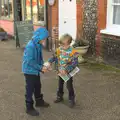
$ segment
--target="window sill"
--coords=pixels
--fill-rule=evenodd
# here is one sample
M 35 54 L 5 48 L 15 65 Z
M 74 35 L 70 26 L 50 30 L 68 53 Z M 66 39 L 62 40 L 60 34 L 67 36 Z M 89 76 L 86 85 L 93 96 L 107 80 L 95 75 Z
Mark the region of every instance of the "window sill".
M 120 26 L 111 26 L 113 27 L 109 27 L 105 29 L 100 31 L 100 33 L 105 34 L 116 36 L 120 37 Z
M 46 26 L 44 21 L 40 21 L 38 22 L 34 22 L 33 25 L 38 26 L 46 27 L 44 26 Z

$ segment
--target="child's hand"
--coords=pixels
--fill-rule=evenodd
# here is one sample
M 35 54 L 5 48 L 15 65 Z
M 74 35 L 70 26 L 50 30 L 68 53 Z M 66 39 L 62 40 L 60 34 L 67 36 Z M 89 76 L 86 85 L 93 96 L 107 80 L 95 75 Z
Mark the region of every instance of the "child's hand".
M 43 66 L 42 70 L 40 70 L 44 73 L 49 71 L 48 70 L 46 66 Z
M 61 70 L 59 71 L 61 75 L 66 75 L 68 73 L 64 70 Z
M 48 70 L 52 70 L 52 64 L 50 62 L 46 62 L 44 65 Z

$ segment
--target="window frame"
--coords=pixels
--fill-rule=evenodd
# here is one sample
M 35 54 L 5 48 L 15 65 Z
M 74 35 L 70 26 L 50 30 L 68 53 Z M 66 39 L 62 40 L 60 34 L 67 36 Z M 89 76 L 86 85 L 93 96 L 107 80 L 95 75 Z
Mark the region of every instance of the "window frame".
M 45 26 L 46 25 L 46 0 L 45 0 L 45 3 L 44 4 L 45 4 L 45 6 L 44 6 L 44 21 L 39 21 L 37 20 L 37 22 L 35 22 L 33 21 L 33 24 L 37 26 Z M 26 20 L 26 15 L 27 13 L 26 13 L 26 5 L 23 4 L 26 4 L 26 0 L 22 0 L 21 2 L 22 2 L 22 15 L 23 15 L 23 20 Z M 30 6 L 32 7 L 30 9 L 32 13 L 30 14 L 33 15 L 33 8 L 30 1 Z M 36 2 L 39 2 L 39 0 L 36 0 Z M 37 5 L 37 9 L 38 9 L 39 5 Z M 30 18 L 33 20 L 33 17 Z M 37 13 L 37 17 L 38 17 L 38 13 Z M 30 0 L 31 1 L 31 0 Z
M 116 24 L 113 24 L 113 11 L 114 5 L 120 5 L 120 3 L 115 3 L 111 2 L 114 0 L 108 0 L 107 9 L 108 7 L 107 12 L 107 20 L 108 26 L 114 25 L 112 26 L 116 25 L 114 26 L 120 26 L 120 25 Z
M 120 36 L 120 31 L 119 33 L 120 29 L 120 25 L 116 24 L 113 24 L 113 6 L 117 4 L 120 4 L 118 3 L 113 3 L 113 0 L 107 0 L 107 16 L 106 25 L 106 29 L 100 31 L 101 33 L 113 35 L 118 36 Z
M 14 11 L 13 4 L 13 0 L 12 1 L 11 3 L 12 7 L 12 16 L 10 17 L 10 10 L 9 13 L 8 11 L 9 16 L 8 14 L 9 17 L 5 16 L 3 16 L 1 15 L 2 13 L 1 14 L 2 8 L 2 0 L 0 0 L 0 14 L 0 20 L 4 20 L 13 21 L 14 19 Z M 10 9 L 9 8 L 8 6 L 9 11 Z M 10 0 L 7 1 L 9 2 Z M 8 3 L 7 5 L 9 5 Z

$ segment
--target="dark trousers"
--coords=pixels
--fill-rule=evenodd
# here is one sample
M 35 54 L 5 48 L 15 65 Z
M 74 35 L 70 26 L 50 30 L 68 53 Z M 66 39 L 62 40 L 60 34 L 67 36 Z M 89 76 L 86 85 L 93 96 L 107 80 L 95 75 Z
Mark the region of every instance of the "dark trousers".
M 73 78 L 71 76 L 70 80 L 67 81 L 67 87 L 69 94 L 69 100 L 71 100 L 75 98 L 75 95 L 73 85 Z M 60 76 L 59 78 L 58 88 L 57 95 L 59 97 L 63 97 L 64 91 L 63 92 L 64 85 L 64 81 Z
M 35 98 L 35 100 L 40 99 L 42 99 L 43 95 L 41 93 L 41 85 L 40 76 L 38 75 L 39 76 L 35 75 L 32 75 L 24 74 L 26 83 L 26 93 L 25 97 L 26 101 L 26 105 L 27 107 L 31 107 L 33 104 L 33 94 Z

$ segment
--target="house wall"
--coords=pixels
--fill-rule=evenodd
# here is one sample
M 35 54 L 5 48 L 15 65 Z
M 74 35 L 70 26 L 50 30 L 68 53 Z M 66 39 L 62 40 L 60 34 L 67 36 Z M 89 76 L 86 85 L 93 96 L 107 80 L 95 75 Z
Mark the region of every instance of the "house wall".
M 83 11 L 82 2 L 84 1 L 78 1 L 77 4 L 77 38 L 79 35 L 78 36 L 79 29 L 81 29 L 83 21 L 82 22 L 83 16 Z
M 105 29 L 106 28 L 106 24 L 107 10 L 107 0 L 98 0 L 98 34 L 96 36 L 96 55 L 99 56 L 101 55 L 101 43 L 100 30 Z
M 58 30 L 59 29 L 58 22 L 59 18 L 58 17 L 59 12 L 58 9 L 58 1 L 56 0 L 56 2 L 51 8 L 48 4 L 49 8 L 48 6 L 48 27 L 52 37 L 52 42 L 56 42 L 53 40 L 56 40 L 57 42 L 58 38 L 58 33 L 59 35 Z M 106 25 L 106 21 L 107 5 L 107 0 L 98 0 L 98 34 L 96 36 L 96 51 L 97 55 L 100 55 L 100 47 L 101 49 L 100 45 L 101 43 L 100 36 L 100 30 L 105 29 Z M 78 33 L 79 29 L 81 29 L 83 21 L 83 0 L 77 0 L 76 9 L 77 7 L 77 16 L 76 14 L 77 20 L 77 36 L 75 37 L 78 37 Z M 51 14 L 51 10 L 52 8 L 52 12 Z M 51 19 L 51 15 L 52 13 L 52 17 Z
M 107 0 L 98 0 L 98 31 L 102 29 L 105 29 L 106 28 L 106 24 L 107 10 Z
M 57 47 L 58 43 L 57 45 L 58 41 L 57 43 L 58 39 L 59 32 L 58 34 L 59 27 L 58 24 L 59 20 L 58 15 L 59 17 L 58 13 L 59 15 L 58 0 L 56 0 L 55 4 L 53 6 L 49 6 L 48 4 L 48 28 L 50 32 L 50 34 L 52 37 L 52 41 L 49 42 L 53 42 L 50 44 L 55 44 Z M 77 22 L 76 20 L 77 24 L 77 30 L 78 32 L 78 28 L 82 26 L 82 9 L 83 11 L 82 5 L 82 1 L 78 0 L 77 1 L 76 7 L 77 9 L 77 13 L 76 18 L 77 16 Z M 51 10 L 52 8 L 52 12 Z M 51 46 L 52 48 L 52 45 Z
M 48 28 L 51 38 L 50 40 L 49 38 L 49 49 L 52 49 L 54 44 L 57 45 L 58 37 L 58 0 L 56 0 L 55 4 L 52 6 L 51 7 L 48 3 Z
M 105 63 L 113 65 L 120 68 L 120 37 L 111 35 L 103 34 L 101 34 L 101 55 Z
M 100 29 L 101 30 L 106 28 L 107 14 L 107 0 L 99 0 L 98 12 L 99 10 L 98 18 L 99 22 L 98 20 L 98 34 L 96 38 L 97 40 L 97 44 L 96 44 L 97 46 L 96 47 L 97 55 L 100 55 L 103 59 L 103 60 L 105 63 L 113 65 L 120 68 L 119 63 L 120 65 L 120 36 L 117 36 L 105 34 L 100 33 Z
M 15 15 L 13 15 L 15 12 L 13 2 L 13 0 L 12 1 L 12 14 L 10 18 L 3 16 L 2 17 L 0 13 L 0 27 L 1 27 L 10 35 L 14 36 L 14 20 L 13 16 Z M 23 1 L 25 0 L 21 0 L 22 8 L 22 16 L 24 19 L 24 4 L 23 6 L 24 2 Z M 38 29 L 36 28 L 43 26 L 43 24 L 40 24 L 36 22 L 34 25 L 34 29 Z M 43 1 L 40 2 L 43 3 Z M 0 0 L 0 1 L 1 1 L 2 0 Z M 0 7 L 1 7 L 1 6 L 0 5 Z
M 1 27 L 6 31 L 7 31 L 8 34 L 13 35 L 14 35 L 14 26 L 13 21 L 4 20 L 0 20 L 0 27 Z
M 111 35 L 105 34 L 100 33 L 100 30 L 102 30 L 106 28 L 107 14 L 107 0 L 98 0 L 98 34 L 96 36 L 96 55 L 102 57 L 103 61 L 106 63 L 120 68 L 119 63 L 120 65 L 120 37 L 118 36 Z
M 14 36 L 14 22 L 11 20 L 12 21 L 8 20 L 0 20 L 0 27 L 1 27 L 10 35 Z M 36 25 L 38 26 L 34 25 L 34 29 L 36 29 L 40 27 L 42 26 L 40 26 Z

